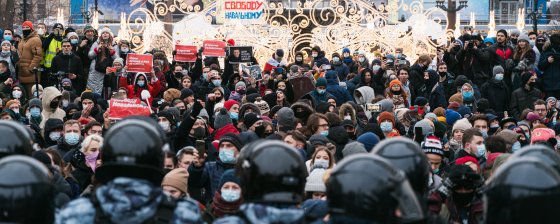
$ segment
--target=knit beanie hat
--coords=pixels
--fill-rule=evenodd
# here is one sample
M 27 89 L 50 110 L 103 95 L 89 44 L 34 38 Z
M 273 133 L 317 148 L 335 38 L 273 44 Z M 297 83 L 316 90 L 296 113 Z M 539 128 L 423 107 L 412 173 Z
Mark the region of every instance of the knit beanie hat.
M 307 180 L 305 186 L 305 192 L 326 192 L 326 187 L 324 182 L 323 181 L 323 174 L 325 173 L 325 169 L 318 168 L 314 169 L 313 169 L 307 178 Z
M 392 113 L 388 112 L 381 112 L 383 113 L 379 114 L 378 119 L 378 124 L 380 124 L 384 121 L 386 120 L 390 120 L 392 122 L 393 126 L 395 125 L 395 121 L 394 116 Z
M 247 129 L 249 128 L 258 121 L 261 120 L 261 117 L 258 115 L 254 113 L 246 113 L 243 120 L 245 126 Z
M 524 41 L 528 43 L 529 43 L 529 36 L 527 34 L 523 33 L 519 35 L 517 41 L 518 39 L 518 43 L 520 41 Z
M 437 120 L 437 115 L 433 113 L 428 113 L 423 117 L 426 119 L 430 119 Z
M 294 128 L 295 124 L 295 116 L 293 110 L 287 107 L 282 107 L 276 114 L 277 118 L 277 122 L 278 126 L 287 128 L 292 129 Z
M 123 66 L 124 66 L 124 59 L 122 58 L 116 58 L 115 60 L 114 58 L 113 65 L 116 63 L 118 63 Z
M 62 85 L 63 84 L 66 83 L 70 83 L 68 84 L 72 85 L 72 81 L 68 78 L 65 78 L 61 80 Z
M 417 126 L 422 128 L 422 134 L 424 135 L 433 134 L 434 132 L 434 130 L 432 126 L 431 125 L 430 121 L 426 119 L 425 119 L 418 121 L 414 126 L 415 130 Z
M 229 99 L 231 100 L 229 100 L 224 103 L 224 107 L 228 112 L 231 108 L 232 107 L 237 104 L 238 106 L 239 104 L 239 102 Z
M 284 57 L 284 53 L 283 49 L 277 49 L 275 53 L 276 56 L 280 57 Z
M 261 113 L 261 114 L 265 114 L 269 112 L 270 112 L 270 108 L 267 102 L 263 100 L 257 100 L 255 103 L 255 104 L 259 109 Z
M 378 102 L 379 103 L 381 108 L 381 112 L 393 112 L 394 105 L 392 100 L 388 99 L 384 99 Z
M 182 100 L 186 98 L 194 95 L 194 93 L 191 89 L 187 88 L 183 88 L 181 91 L 180 99 Z
M 42 106 L 42 102 L 41 100 L 37 98 L 34 98 L 30 100 L 29 103 L 29 108 L 36 107 L 37 107 L 42 110 L 43 109 Z
M 321 86 L 326 87 L 327 85 L 327 80 L 325 78 L 322 77 L 318 79 L 317 78 L 316 85 L 314 86 L 319 87 Z
M 225 183 L 230 182 L 237 183 L 235 184 L 241 185 L 241 183 L 240 179 L 235 173 L 235 169 L 228 169 L 230 170 L 226 170 L 222 175 L 217 189 L 221 189 Z
M 378 136 L 375 134 L 371 132 L 366 132 L 359 136 L 357 139 L 358 142 L 363 144 L 365 149 L 367 152 L 371 152 L 374 147 L 378 144 L 380 140 Z
M 453 126 L 457 120 L 461 119 L 461 115 L 457 112 L 451 109 L 447 109 L 445 113 L 446 122 L 449 126 Z
M 314 134 L 316 135 L 312 135 L 309 139 L 309 141 L 313 146 L 318 145 L 326 146 L 329 141 L 327 137 L 320 134 Z
M 552 138 L 555 138 L 556 134 L 555 134 L 554 130 L 553 130 L 549 128 L 535 128 L 531 133 L 531 144 L 541 141 L 547 141 Z
M 5 40 L 1 42 L 0 46 L 4 45 L 5 44 L 9 44 L 7 45 L 12 46 L 11 42 L 6 40 Z
M 441 122 L 437 121 L 436 121 L 432 123 L 434 123 L 434 135 L 439 138 L 442 139 L 447 131 L 447 128 L 445 124 Z
M 504 74 L 504 70 L 502 66 L 498 65 L 496 66 L 494 66 L 493 69 L 493 73 L 492 73 L 494 77 L 497 74 Z
M 245 82 L 241 81 L 240 80 L 237 84 L 236 82 L 235 89 L 236 92 L 239 87 L 244 87 L 242 88 L 246 89 L 246 85 Z
M 428 104 L 428 99 L 424 97 L 417 97 L 414 102 L 414 105 L 421 106 L 426 106 L 424 105 Z
M 532 122 L 538 120 L 540 120 L 540 116 L 537 114 L 533 112 L 529 112 L 526 117 L 526 120 Z
M 243 145 L 241 140 L 239 136 L 233 133 L 225 133 L 220 139 L 218 147 L 223 142 L 228 142 L 234 145 L 237 149 L 239 152 L 243 147 Z
M 29 28 L 32 30 L 34 30 L 33 25 L 34 24 L 30 21 L 26 21 L 22 23 L 22 27 L 25 26 L 31 27 Z
M 79 37 L 77 33 L 75 32 L 70 32 L 65 36 L 69 39 L 72 37 L 77 37 L 79 40 Z
M 158 113 L 157 114 L 158 117 L 165 117 L 169 122 L 171 126 L 175 125 L 176 123 L 176 121 L 172 113 L 166 110 L 162 111 L 161 111 Z
M 467 118 L 464 118 L 459 120 L 453 125 L 452 132 L 454 132 L 456 130 L 464 130 L 462 131 L 472 128 L 472 126 L 470 122 L 469 122 Z
M 173 170 L 171 170 L 168 174 L 167 173 L 163 179 L 161 186 L 170 186 L 174 187 L 178 189 L 184 193 L 188 193 L 188 177 L 189 175 L 186 169 L 182 168 L 177 168 Z
M 530 79 L 533 75 L 532 73 L 526 72 L 521 75 L 521 80 L 523 85 L 527 84 Z
M 467 117 L 470 116 L 471 112 L 472 113 L 470 108 L 465 106 L 461 106 L 461 108 L 460 106 L 457 112 L 463 117 L 466 117 L 467 114 Z
M 218 130 L 225 126 L 229 124 L 232 124 L 232 118 L 231 120 L 230 115 L 228 112 L 225 108 L 221 108 L 223 109 L 220 109 L 219 113 L 215 115 L 214 124 L 214 129 Z
M 498 133 L 496 135 L 504 139 L 507 144 L 511 145 L 518 141 L 518 138 L 522 135 L 508 129 L 504 129 L 506 130 L 502 130 Z
M 438 137 L 432 135 L 428 135 L 425 139 L 421 144 L 422 150 L 427 154 L 435 154 L 444 157 L 445 153 L 444 153 L 441 141 Z
M 354 154 L 363 153 L 367 153 L 366 149 L 365 149 L 363 144 L 355 141 L 347 144 L 346 145 L 342 151 L 343 158 L 347 157 Z

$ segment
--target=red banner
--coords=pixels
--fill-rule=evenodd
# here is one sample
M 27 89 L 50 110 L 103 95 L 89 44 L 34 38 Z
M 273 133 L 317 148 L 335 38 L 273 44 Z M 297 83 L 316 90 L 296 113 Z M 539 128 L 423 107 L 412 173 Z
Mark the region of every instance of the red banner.
M 176 45 L 176 51 L 175 60 L 181 62 L 195 62 L 197 58 L 197 48 L 196 46 L 184 45 Z
M 225 46 L 226 46 L 225 42 L 216 40 L 205 40 L 203 43 L 203 54 L 204 56 L 215 57 L 224 57 L 225 55 Z
M 127 72 L 137 72 L 150 73 L 152 70 L 153 62 L 152 55 L 146 54 L 128 54 L 126 64 L 127 68 Z
M 120 119 L 132 116 L 150 116 L 150 110 L 148 107 L 141 104 L 142 101 L 139 99 L 121 99 L 123 100 L 115 99 L 110 99 L 110 108 L 109 115 L 110 119 Z

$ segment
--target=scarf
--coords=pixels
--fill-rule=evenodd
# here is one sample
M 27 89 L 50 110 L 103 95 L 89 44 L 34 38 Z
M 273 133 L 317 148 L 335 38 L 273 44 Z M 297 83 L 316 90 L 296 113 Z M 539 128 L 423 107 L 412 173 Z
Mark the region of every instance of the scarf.
M 217 218 L 223 217 L 225 215 L 233 214 L 237 212 L 243 201 L 242 198 L 234 202 L 228 202 L 223 199 L 221 195 L 219 190 L 215 192 L 212 203 L 212 215 Z

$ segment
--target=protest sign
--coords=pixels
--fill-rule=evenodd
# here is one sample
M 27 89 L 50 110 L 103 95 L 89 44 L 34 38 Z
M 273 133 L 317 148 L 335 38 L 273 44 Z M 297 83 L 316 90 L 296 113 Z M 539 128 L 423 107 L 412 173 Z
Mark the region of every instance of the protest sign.
M 152 55 L 146 54 L 128 54 L 127 57 L 126 64 L 127 68 L 127 72 L 137 72 L 150 73 L 152 70 L 153 62 Z
M 109 119 L 120 119 L 125 118 L 131 116 L 147 116 L 151 115 L 150 110 L 147 106 L 143 106 L 140 99 L 110 99 L 110 106 Z
M 209 57 L 224 57 L 225 55 L 225 42 L 216 40 L 205 40 L 203 43 L 203 55 Z
M 303 77 L 297 77 L 289 80 L 290 84 L 293 86 L 294 98 L 295 99 L 299 99 L 306 94 L 314 90 L 315 88 L 314 84 L 313 83 L 310 78 L 302 76 Z
M 175 61 L 182 62 L 195 62 L 197 58 L 197 48 L 196 46 L 188 45 L 176 45 L 176 50 Z
M 244 76 L 250 76 L 254 78 L 256 79 L 254 80 L 261 80 L 262 78 L 262 71 L 259 65 L 248 66 L 243 64 L 241 64 L 241 69 L 243 73 Z
M 253 47 L 249 46 L 237 46 L 235 47 L 229 47 L 229 53 L 231 54 L 235 54 L 237 50 L 238 52 L 239 50 L 239 59 L 238 61 L 234 61 L 230 60 L 229 62 L 232 64 L 245 63 L 252 63 L 253 51 Z
M 265 1 L 263 0 L 225 0 L 220 2 L 217 7 L 219 14 L 223 15 L 224 20 L 229 21 L 233 20 L 239 23 L 246 24 L 257 23 L 262 18 L 264 5 Z

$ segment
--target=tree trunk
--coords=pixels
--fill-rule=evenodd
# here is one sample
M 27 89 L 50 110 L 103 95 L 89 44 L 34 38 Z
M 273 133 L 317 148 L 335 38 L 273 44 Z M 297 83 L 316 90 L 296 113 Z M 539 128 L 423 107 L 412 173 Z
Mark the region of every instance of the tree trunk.
M 10 9 L 8 10 L 4 10 L 4 13 L 0 14 L 0 27 L 5 28 L 11 28 L 13 27 L 15 14 L 14 0 L 0 0 L 0 8 L 5 9 Z

